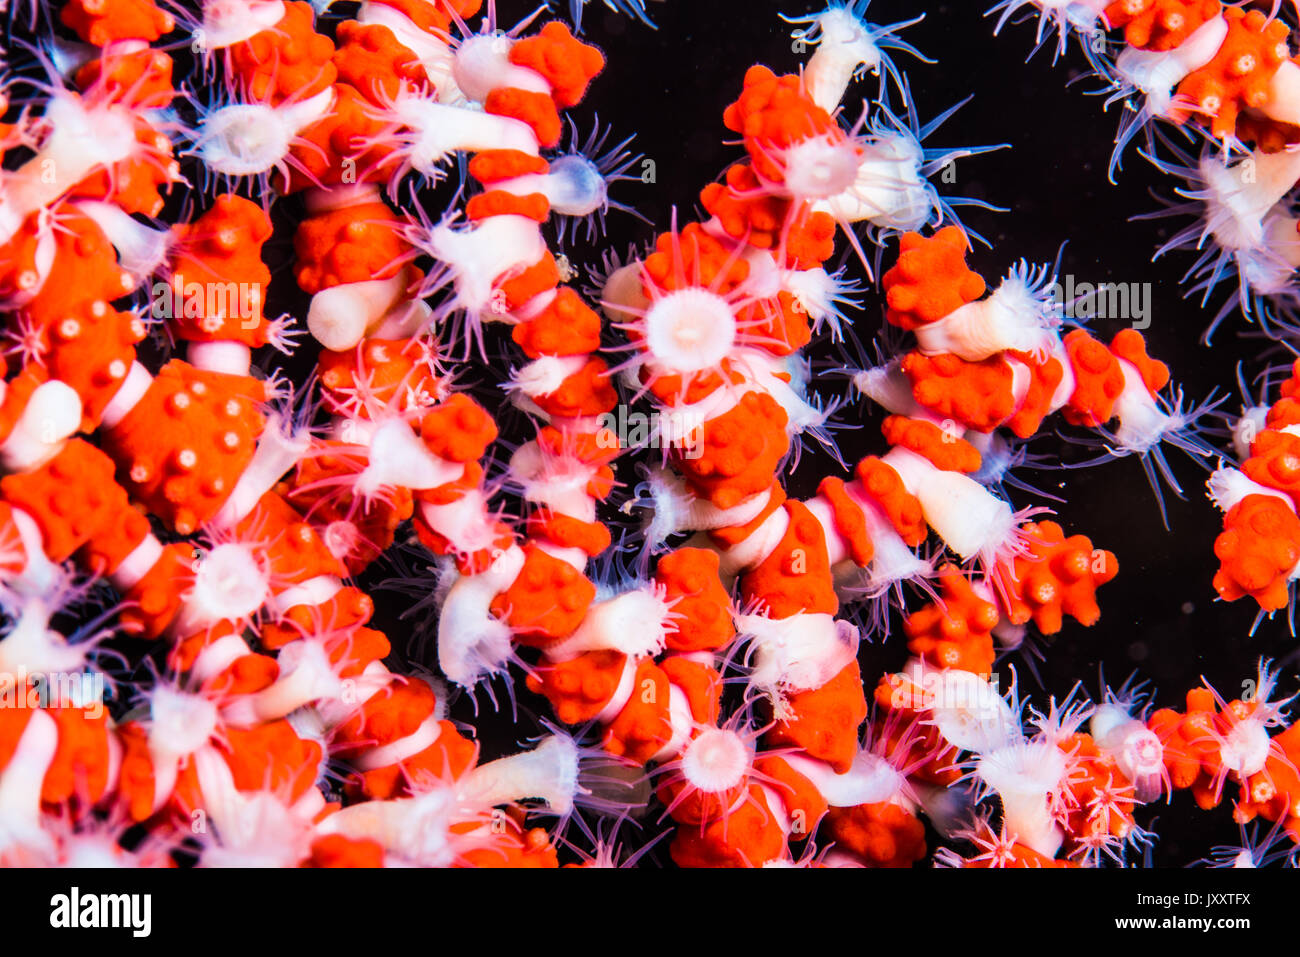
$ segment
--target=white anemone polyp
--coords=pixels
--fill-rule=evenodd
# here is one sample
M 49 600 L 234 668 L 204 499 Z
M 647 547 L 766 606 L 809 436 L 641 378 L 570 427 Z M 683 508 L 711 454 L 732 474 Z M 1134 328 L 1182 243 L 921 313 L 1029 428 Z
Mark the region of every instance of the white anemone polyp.
M 361 535 L 359 530 L 353 522 L 345 520 L 336 520 L 327 525 L 322 537 L 326 546 L 334 557 L 341 560 L 350 554 L 361 542 Z
M 740 785 L 749 766 L 749 751 L 743 739 L 733 731 L 713 728 L 705 730 L 690 742 L 682 755 L 681 764 L 682 772 L 687 782 L 700 791 L 711 793 L 722 793 Z
M 177 756 L 192 754 L 207 743 L 215 732 L 218 722 L 218 712 L 215 704 L 202 696 L 189 694 L 173 689 L 165 684 L 159 684 L 152 693 L 151 710 L 153 728 L 151 738 L 155 750 Z
M 250 546 L 234 543 L 217 545 L 203 557 L 196 572 L 193 597 L 205 609 L 216 614 L 220 618 L 242 618 L 252 615 L 268 598 L 269 584 L 265 570 Z
M 784 157 L 785 187 L 794 195 L 809 199 L 826 199 L 843 193 L 854 186 L 862 159 L 852 141 L 830 134 L 805 140 L 787 150 Z
M 1263 724 L 1258 721 L 1247 720 L 1236 723 L 1227 734 L 1220 748 L 1221 759 L 1226 768 L 1244 777 L 1257 773 L 1263 769 L 1269 755 L 1271 744 L 1269 735 Z
M 702 289 L 689 288 L 673 292 L 655 301 L 644 317 L 645 341 L 657 365 L 679 372 L 699 371 L 716 367 L 731 351 L 735 343 L 737 329 L 735 315 L 726 301 L 718 295 Z
M 287 156 L 295 132 L 282 114 L 268 106 L 260 104 L 234 104 L 212 111 L 203 124 L 201 153 L 203 161 L 216 172 L 230 176 L 256 175 L 271 170 Z
M 1124 746 L 1123 759 L 1135 776 L 1159 774 L 1163 766 L 1163 744 L 1154 732 L 1147 730 L 1131 736 Z

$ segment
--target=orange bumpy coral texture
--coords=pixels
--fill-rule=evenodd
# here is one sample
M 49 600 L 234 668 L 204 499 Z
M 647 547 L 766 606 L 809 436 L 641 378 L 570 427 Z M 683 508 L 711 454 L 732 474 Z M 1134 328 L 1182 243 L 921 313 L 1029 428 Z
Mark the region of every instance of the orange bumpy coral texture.
M 1113 579 L 1118 572 L 1117 560 L 1112 553 L 1094 548 L 1090 539 L 1082 535 L 1066 537 L 1060 525 L 1053 521 L 1025 524 L 1021 530 L 1029 545 L 1028 553 L 1015 558 L 1010 569 L 1005 565 L 1000 566 L 1000 580 L 1006 592 L 1008 617 L 1015 625 L 1032 620 L 1042 634 L 1054 634 L 1061 629 L 1064 617 L 1068 615 L 1087 627 L 1095 624 L 1101 614 L 1096 599 L 1096 589 Z
M 1214 551 L 1221 564 L 1213 579 L 1214 588 L 1224 600 L 1233 601 L 1248 595 L 1258 602 L 1262 610 L 1270 612 L 1286 607 L 1289 600 L 1288 581 L 1300 557 L 1300 519 L 1286 502 L 1272 495 L 1252 494 L 1245 497 L 1228 511 L 1224 519 L 1224 530 L 1215 540 Z
M 917 233 L 905 233 L 900 240 L 900 252 L 896 264 L 884 274 L 882 284 L 886 292 L 888 321 L 906 330 L 912 330 L 943 318 L 963 305 L 978 299 L 985 293 L 986 285 L 982 277 L 967 268 L 965 259 L 969 247 L 967 237 L 959 226 L 947 226 L 931 237 L 924 237 Z
M 824 135 L 843 136 L 827 112 L 813 102 L 807 95 L 802 78 L 794 75 L 778 76 L 765 66 L 755 65 L 747 71 L 741 96 L 724 110 L 723 121 L 727 128 L 742 134 L 755 171 L 765 181 L 783 182 L 785 173 L 779 152 L 803 140 Z
M 907 617 L 904 627 L 909 651 L 938 668 L 963 670 L 982 675 L 991 674 L 995 657 L 992 633 L 1000 618 L 996 605 L 978 595 L 958 566 L 948 563 L 940 569 L 941 594 L 939 602 L 929 604 Z
M 1222 6 L 1219 0 L 1118 0 L 1105 9 L 1106 22 L 1113 28 L 1124 28 L 1126 43 L 1145 50 L 1168 51 L 1180 45 L 1197 29 L 1208 20 L 1218 16 Z
M 1270 20 L 1262 11 L 1228 7 L 1222 12 L 1230 27 L 1227 37 L 1209 63 L 1191 72 L 1177 87 L 1178 94 L 1195 104 L 1199 112 L 1209 116 L 1211 132 L 1218 138 L 1234 135 L 1238 116 L 1243 109 L 1258 109 L 1266 104 L 1270 96 L 1270 81 L 1283 62 L 1290 57 L 1287 41 L 1289 30 L 1282 20 Z M 1194 115 L 1190 110 L 1175 110 L 1173 116 L 1182 123 Z

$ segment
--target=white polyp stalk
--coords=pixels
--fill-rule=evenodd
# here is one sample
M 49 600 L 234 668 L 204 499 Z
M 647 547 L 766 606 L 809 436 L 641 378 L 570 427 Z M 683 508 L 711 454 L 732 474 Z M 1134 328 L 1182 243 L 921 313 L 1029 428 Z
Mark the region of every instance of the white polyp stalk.
M 228 634 L 203 647 L 190 670 L 190 678 L 200 686 L 218 675 L 233 664 L 238 659 L 252 653 L 251 649 L 240 634 Z M 169 631 L 172 637 L 182 639 L 190 636 L 181 634 L 173 627 Z
M 340 578 L 330 575 L 320 575 L 286 588 L 272 595 L 266 602 L 267 608 L 282 614 L 287 613 L 289 609 L 299 605 L 314 606 L 322 606 L 332 599 L 344 587 Z
M 251 348 L 244 343 L 234 340 L 218 340 L 205 342 L 193 342 L 188 345 L 187 358 L 191 365 L 199 369 L 229 375 L 248 376 L 251 366 Z
M 395 306 L 405 300 L 407 289 L 412 279 L 409 265 L 390 278 L 340 284 L 320 291 L 313 295 L 308 311 L 307 324 L 309 332 L 323 347 L 332 351 L 342 351 L 353 348 L 366 336 L 371 327 L 383 320 Z
M 145 395 L 152 384 L 153 377 L 139 361 L 133 360 L 125 380 L 104 409 L 101 418 L 101 424 L 107 431 L 115 428 Z
M 542 414 L 546 421 L 558 423 L 560 430 L 569 434 L 596 434 L 603 428 L 607 426 L 609 420 L 603 414 L 593 416 L 559 417 Z M 531 400 L 521 399 L 522 402 L 531 404 Z M 598 438 L 597 447 L 603 447 L 600 442 Z
M 391 30 L 399 43 L 417 56 L 435 90 L 438 101 L 446 103 L 462 102 L 465 98 L 453 79 L 455 55 L 446 41 L 437 35 L 423 30 L 397 9 L 382 2 L 370 2 L 362 2 L 356 18 L 358 22 L 365 25 L 382 25 Z
M 1027 625 L 1023 623 L 1015 624 L 1004 618 L 999 620 L 998 624 L 993 628 L 991 633 L 995 640 L 1000 651 L 1012 651 L 1020 648 L 1028 632 Z
M 39 603 L 28 601 L 10 629 L 0 641 L 0 679 L 15 680 L 15 676 L 64 674 L 81 670 L 85 662 L 85 652 L 68 644 L 65 637 L 49 628 L 47 615 Z
M 635 680 L 638 662 L 630 657 L 625 659 L 618 683 L 613 693 L 593 719 L 595 725 L 607 725 L 613 722 L 630 700 L 635 690 Z M 670 695 L 675 686 L 670 683 Z
M 311 443 L 310 435 L 306 433 L 287 435 L 282 431 L 278 420 L 271 418 L 267 422 L 251 459 L 239 478 L 231 494 L 210 523 L 217 528 L 232 528 L 248 515 L 260 500 L 305 454 Z
M 75 208 L 96 223 L 117 250 L 120 266 L 135 277 L 151 276 L 167 258 L 172 234 L 167 230 L 156 230 L 140 223 L 114 203 L 94 200 L 82 200 L 75 203 Z
M 646 297 L 642 280 L 645 265 L 638 260 L 616 269 L 608 277 L 601 291 L 600 301 L 601 309 L 607 319 L 612 323 L 628 324 L 636 321 L 637 316 L 644 315 L 651 305 L 650 300 Z
M 1191 73 L 1209 63 L 1218 52 L 1228 33 L 1228 24 L 1221 15 L 1204 23 L 1177 47 L 1167 51 L 1149 51 L 1127 45 L 1116 58 L 1115 69 L 1117 74 L 1146 96 L 1148 110 L 1153 117 L 1165 117 L 1169 113 L 1175 88 Z
M 1287 56 L 1277 71 L 1270 80 L 1268 101 L 1259 109 L 1269 118 L 1287 124 L 1300 125 L 1300 67 Z
M 836 524 L 834 512 L 829 500 L 819 495 L 804 501 L 805 505 L 820 525 L 825 539 L 828 556 L 828 563 L 833 567 L 848 559 L 848 543 L 840 533 Z
M 516 392 L 530 398 L 552 394 L 571 376 L 581 371 L 589 360 L 585 354 L 572 356 L 543 356 L 516 370 L 511 377 L 511 387 Z
M 902 371 L 899 359 L 893 359 L 884 365 L 863 370 L 855 374 L 852 379 L 853 388 L 890 414 L 903 415 L 912 418 L 928 419 L 933 416 L 915 400 L 910 380 Z
M 928 702 L 927 712 L 940 735 L 950 744 L 964 751 L 985 752 L 1001 748 L 1021 738 L 1020 723 L 1010 706 L 989 681 L 974 673 L 957 669 L 939 669 L 929 665 L 923 659 L 913 658 L 904 667 L 902 675 L 920 690 Z
M 377 184 L 362 182 L 361 183 L 343 184 L 326 187 L 311 187 L 303 193 L 306 209 L 309 216 L 314 216 L 329 212 L 382 201 L 382 192 Z
M 484 676 L 485 670 L 496 670 L 504 666 L 512 651 L 512 635 L 510 626 L 493 615 L 489 607 L 495 596 L 509 587 L 523 568 L 525 555 L 518 546 L 512 546 L 500 555 L 483 574 L 459 576 L 450 588 L 440 611 L 438 634 L 438 655 L 440 668 L 449 680 L 463 687 L 471 687 Z
M 44 550 L 43 534 L 36 522 L 27 512 L 19 508 L 11 508 L 11 519 L 19 537 L 25 558 L 25 564 L 21 572 L 5 582 L 5 586 L 18 595 L 40 598 L 51 595 L 65 581 L 65 575 L 61 566 L 50 561 Z
M 702 439 L 701 430 L 707 422 L 725 415 L 737 405 L 746 393 L 756 388 L 764 388 L 755 380 L 749 380 L 736 387 L 727 382 L 695 403 L 681 402 L 660 407 L 655 422 L 655 435 L 670 448 L 680 448 L 689 453 L 693 443 L 698 444 Z
M 1119 364 L 1124 377 L 1124 387 L 1113 408 L 1119 423 L 1115 431 L 1117 446 L 1124 451 L 1142 453 L 1157 445 L 1175 421 L 1160 409 L 1148 390 L 1138 369 L 1125 359 L 1119 359 Z
M 873 546 L 873 556 L 868 567 L 868 582 L 873 592 L 898 582 L 911 579 L 929 570 L 929 565 L 910 549 L 884 514 L 863 487 L 861 480 L 856 479 L 846 485 L 846 492 L 862 511 L 867 527 L 867 535 Z
M 1090 720 L 1090 731 L 1099 749 L 1113 758 L 1123 775 L 1134 784 L 1134 798 L 1143 804 L 1155 800 L 1161 791 L 1164 772 L 1163 745 L 1158 736 L 1141 721 L 1131 716 L 1123 706 L 1115 703 L 1106 703 L 1099 706 Z
M 363 772 L 394 766 L 419 754 L 436 743 L 441 735 L 440 719 L 434 714 L 422 721 L 414 733 L 383 746 L 368 748 L 351 762 L 357 769 Z
M 813 102 L 829 113 L 835 112 L 859 68 L 864 66 L 873 71 L 880 70 L 881 52 L 864 24 L 850 13 L 847 7 L 832 6 L 818 16 L 816 26 L 820 33 L 820 39 L 803 72 L 804 86 Z
M 830 765 L 800 753 L 782 756 L 793 770 L 809 779 L 831 807 L 852 807 L 864 804 L 883 803 L 894 799 L 905 784 L 905 779 L 884 759 L 870 751 L 859 751 L 849 770 L 840 775 Z
M 23 472 L 37 468 L 54 457 L 63 447 L 65 440 L 79 430 L 82 416 L 81 397 L 69 386 L 55 378 L 43 383 L 34 390 L 8 436 L 0 446 L 0 468 L 8 472 Z
M 747 524 L 760 514 L 770 500 L 771 490 L 766 490 L 729 509 L 723 509 L 695 495 L 680 475 L 666 468 L 654 467 L 647 473 L 646 480 L 654 506 L 652 512 L 655 527 L 663 529 L 662 533 L 656 540 L 661 541 L 673 534 L 686 531 L 707 530 Z
M 517 65 L 508 58 L 515 41 L 504 34 L 494 33 L 477 35 L 466 39 L 456 50 L 453 71 L 453 77 L 464 96 L 473 102 L 482 103 L 495 88 L 512 88 L 550 95 L 551 87 L 546 78 L 531 69 Z
M 392 800 L 372 800 L 359 802 L 329 815 L 315 828 L 319 835 L 338 834 L 354 840 L 375 840 L 388 851 L 421 866 L 434 867 L 450 867 L 457 861 L 456 837 L 449 828 L 462 818 L 457 812 L 456 801 L 451 789 L 440 788 L 418 793 L 414 797 Z
M 44 778 L 54 758 L 58 745 L 58 730 L 54 719 L 42 709 L 33 712 L 8 762 L 0 771 L 0 852 L 5 849 L 3 842 L 6 837 L 23 847 L 45 848 L 53 842 L 42 826 L 41 793 Z
M 288 809 L 289 813 L 296 821 L 311 822 L 326 810 L 327 803 L 324 794 L 317 788 L 313 787 L 306 790 Z M 268 800 L 273 800 L 269 794 L 261 796 Z
M 163 545 L 152 533 L 148 533 L 108 577 L 111 584 L 120 592 L 129 592 L 163 556 Z
M 1211 476 L 1207 483 L 1210 497 L 1217 508 L 1226 513 L 1250 495 L 1267 495 L 1283 501 L 1294 513 L 1295 505 L 1290 496 L 1276 489 L 1257 483 L 1235 468 L 1218 468 Z
M 562 547 L 550 542 L 542 541 L 535 544 L 538 548 L 553 557 L 570 565 L 578 571 L 584 571 L 588 560 L 588 555 L 583 549 L 576 546 L 568 547 Z
M 964 560 L 996 547 L 1007 540 L 1015 525 L 1014 514 L 1008 504 L 995 496 L 977 482 L 962 473 L 940 470 L 923 457 L 901 447 L 896 447 L 881 459 L 896 470 L 908 491 L 920 501 L 926 522 Z
M 223 718 L 231 725 L 245 727 L 279 719 L 300 708 L 320 699 L 341 697 L 344 687 L 323 645 L 317 641 L 302 639 L 285 645 L 278 653 L 279 676 L 271 685 L 261 691 L 236 697 L 223 710 Z
M 433 316 L 433 310 L 424 300 L 403 298 L 398 300 L 387 313 L 367 330 L 368 335 L 384 339 L 404 339 L 416 337 L 431 324 Z
M 298 865 L 309 852 L 312 818 L 324 808 L 323 794 L 313 788 L 292 805 L 267 790 L 239 791 L 235 784 L 233 774 L 223 757 L 214 747 L 208 746 L 196 753 L 192 759 L 210 826 L 217 838 L 201 851 L 200 866 L 289 867 Z
M 663 651 L 668 633 L 673 629 L 669 615 L 670 609 L 658 587 L 648 585 L 591 605 L 581 623 L 572 635 L 547 648 L 547 657 L 554 662 L 568 661 L 590 651 L 615 650 L 635 658 L 656 655 Z
M 319 700 L 311 707 L 296 712 L 290 719 L 304 722 L 313 718 L 322 736 L 357 714 L 358 703 L 363 704 L 375 695 L 388 689 L 395 678 L 381 660 L 371 662 L 358 676 L 352 679 L 352 694 L 346 698 L 340 697 Z M 441 710 L 441 698 L 435 716 Z
M 1064 837 L 1053 816 L 1050 798 L 1060 787 L 1067 772 L 1065 757 L 1056 745 L 1046 740 L 1027 740 L 1021 739 L 996 750 L 983 753 L 977 765 L 977 774 L 983 782 L 998 793 L 1002 806 L 1004 824 L 1008 832 L 1015 835 L 1017 842 L 1047 857 L 1055 857 Z
M 782 786 L 779 792 L 768 784 L 756 782 L 756 786 L 761 793 L 768 807 L 772 811 L 774 820 L 784 838 L 788 840 L 794 826 L 789 809 L 786 804 L 791 796 L 790 791 Z M 799 866 L 791 857 L 788 851 L 783 848 L 781 856 L 762 862 L 758 865 L 765 869 L 792 869 Z M 800 831 L 800 837 L 804 832 Z
M 852 662 L 856 656 L 859 638 L 857 629 L 847 622 L 825 613 L 801 613 L 778 619 L 759 614 L 734 616 L 738 633 L 753 635 L 749 657 L 750 672 L 748 680 L 750 686 L 778 700 L 788 693 L 813 690 L 822 687 Z
M 89 105 L 75 94 L 59 90 L 48 100 L 42 120 L 52 130 L 33 157 L 16 170 L 0 172 L 0 244 L 8 242 L 17 232 L 30 214 L 51 206 L 69 189 L 86 178 L 98 167 L 108 168 L 130 157 L 137 146 L 132 114 L 116 105 Z
M 783 290 L 794 291 L 787 286 L 788 277 L 799 271 L 782 268 L 769 250 L 751 247 L 739 251 L 741 258 L 749 267 L 749 274 L 744 283 L 744 290 L 750 299 L 773 299 Z M 704 230 L 728 247 L 734 245 L 735 241 L 727 232 L 721 221 L 715 216 L 704 224 Z
M 915 143 L 908 138 L 899 135 L 879 138 L 864 144 L 858 144 L 859 160 L 854 182 L 838 194 L 815 201 L 813 210 L 828 212 L 840 222 L 869 222 L 873 225 L 902 231 L 920 229 L 929 218 L 932 206 L 929 183 L 919 173 L 924 161 Z
M 668 720 L 670 731 L 669 737 L 662 748 L 649 759 L 660 764 L 678 756 L 691 740 L 697 726 L 689 700 L 683 690 L 678 685 L 669 682 Z M 633 659 L 628 659 L 628 665 L 634 665 Z M 617 712 L 606 720 L 613 720 Z M 712 658 L 706 663 L 711 666 Z
M 574 456 L 562 455 L 550 455 L 542 452 L 536 440 L 531 440 L 518 448 L 511 458 L 509 464 L 510 475 L 522 486 L 524 500 L 542 505 L 557 513 L 571 516 L 585 522 L 596 521 L 595 501 L 586 489 L 595 474 L 595 467 Z
M 414 490 L 432 489 L 460 479 L 464 474 L 464 464 L 447 461 L 433 454 L 403 418 L 391 418 L 381 424 L 369 438 L 368 463 L 356 481 L 357 493 L 368 496 L 376 494 L 382 488 L 404 487 Z
M 808 402 L 803 394 L 805 371 L 799 364 L 800 360 L 794 356 L 778 359 L 758 350 L 740 350 L 733 356 L 738 365 L 746 369 L 750 379 L 742 386 L 734 390 L 758 388 L 776 401 L 788 415 L 787 434 L 796 435 L 807 429 L 819 426 L 827 419 L 827 413 Z M 790 376 L 790 382 L 783 378 L 783 374 Z
M 392 111 L 396 120 L 413 132 L 409 150 L 411 166 L 426 177 L 435 176 L 441 163 L 456 154 L 497 149 L 516 150 L 531 154 L 538 153 L 537 140 L 531 128 L 522 121 L 469 108 L 452 106 L 403 93 L 394 103 Z
M 970 430 L 963 433 L 962 438 L 979 453 L 982 463 L 1005 456 L 1008 451 L 1009 443 L 995 432 L 986 433 Z
M 1300 179 L 1300 152 L 1266 153 L 1257 149 L 1247 157 L 1229 167 L 1215 155 L 1207 155 L 1200 160 L 1200 173 L 1210 197 L 1207 201 L 1207 227 L 1222 246 L 1232 251 L 1258 248 L 1264 240 L 1266 217 Z
M 834 296 L 842 290 L 841 284 L 821 267 L 808 269 L 779 271 L 781 289 L 794 297 L 797 306 L 803 310 L 817 327 L 835 312 Z
M 488 510 L 485 496 L 481 489 L 472 489 L 456 500 L 445 505 L 438 505 L 422 501 L 419 506 L 422 518 L 429 527 L 448 540 L 454 550 L 464 554 L 469 554 L 492 547 L 499 532 Z
M 486 807 L 513 803 L 526 799 L 540 799 L 555 813 L 565 815 L 571 811 L 578 791 L 579 753 L 572 739 L 565 735 L 549 735 L 533 750 L 505 757 L 477 766 L 464 777 L 458 787 L 458 795 L 464 803 Z
M 923 325 L 914 330 L 919 350 L 926 355 L 951 353 L 968 362 L 978 362 L 1005 351 L 1028 352 L 1044 352 L 1051 348 L 1051 337 L 1045 322 L 1045 304 L 1031 293 L 1022 280 L 1013 275 L 1006 278 L 993 294 L 982 300 L 967 303 L 937 321 Z
M 580 154 L 567 154 L 552 160 L 547 173 L 526 175 L 493 183 L 492 189 L 504 190 L 516 195 L 539 194 L 545 196 L 553 212 L 564 216 L 586 217 L 605 207 L 607 200 L 607 185 L 600 171 L 591 160 Z
M 1049 412 L 1055 412 L 1067 405 L 1077 388 L 1076 376 L 1063 340 L 1057 332 L 1053 332 L 1051 349 L 1052 355 L 1058 362 L 1062 370 L 1062 380 L 1053 393 L 1049 406 Z
M 483 312 L 484 318 L 506 320 L 506 313 L 487 310 L 493 303 L 494 284 L 500 278 L 511 272 L 528 268 L 546 256 L 547 249 L 536 222 L 525 217 L 513 215 L 491 216 L 468 229 L 456 230 L 444 225 L 437 226 L 430 235 L 428 252 L 454 271 L 458 306 L 475 313 Z
M 750 535 L 730 548 L 719 551 L 721 574 L 726 578 L 731 578 L 762 563 L 779 545 L 789 526 L 789 512 L 784 508 L 776 508 Z M 697 541 L 693 540 L 687 544 L 694 547 L 711 547 L 718 550 L 709 538 L 703 536 Z
M 1003 360 L 1011 370 L 1012 374 L 1011 392 L 1013 399 L 1013 408 L 1019 411 L 1028 395 L 1029 390 L 1033 383 L 1033 374 L 1029 366 L 1013 356 L 1007 355 Z
M 1263 239 L 1258 249 L 1238 257 L 1238 264 L 1244 285 L 1258 295 L 1273 296 L 1291 292 L 1296 269 L 1300 267 L 1300 235 L 1297 231 L 1300 221 L 1290 212 L 1290 200 L 1282 200 L 1266 214 L 1262 225 Z
M 201 28 L 201 48 L 210 51 L 224 48 L 246 41 L 260 32 L 274 27 L 285 15 L 285 7 L 282 0 L 206 0 L 203 5 L 204 18 Z

